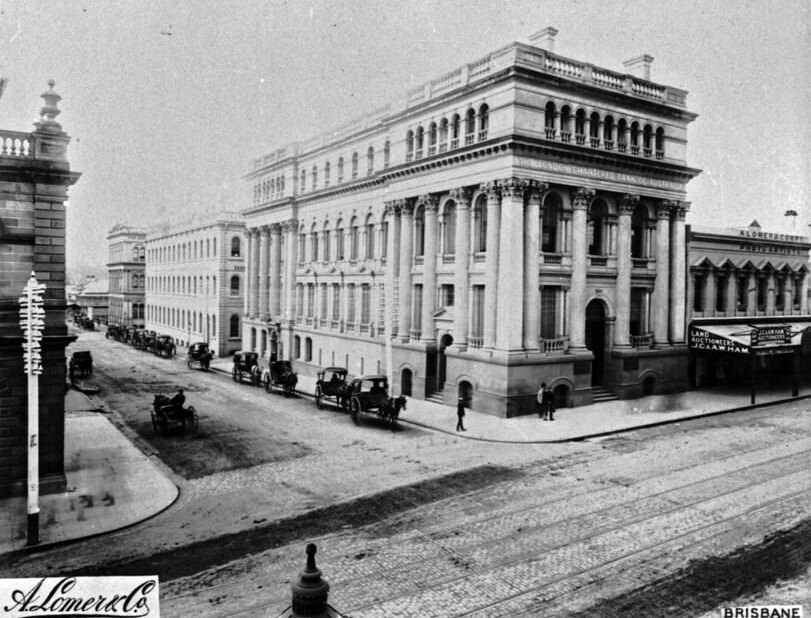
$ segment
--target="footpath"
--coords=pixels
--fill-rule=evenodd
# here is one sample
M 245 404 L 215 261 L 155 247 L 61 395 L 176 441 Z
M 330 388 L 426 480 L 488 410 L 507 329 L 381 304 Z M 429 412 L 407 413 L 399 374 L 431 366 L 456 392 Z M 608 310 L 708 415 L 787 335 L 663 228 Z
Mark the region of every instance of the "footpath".
M 40 503 L 40 548 L 67 541 L 110 532 L 142 521 L 166 509 L 177 499 L 179 490 L 154 462 L 114 426 L 106 416 L 103 405 L 94 398 L 72 389 L 65 396 L 65 467 L 68 487 L 64 493 L 41 495 Z M 635 429 L 792 401 L 805 405 L 803 399 L 811 397 L 811 388 L 802 388 L 796 398 L 786 388 L 758 392 L 756 406 L 750 405 L 749 394 L 718 388 L 646 397 L 634 400 L 617 400 L 555 411 L 554 421 L 544 421 L 534 415 L 506 419 L 468 410 L 464 419 L 465 432 L 456 432 L 456 407 L 408 397 L 406 410 L 401 413 L 400 421 L 432 430 L 456 435 L 461 439 L 508 443 L 546 443 L 593 439 Z M 26 498 L 20 497 L 0 501 L 0 554 L 26 548 Z M 300 376 L 296 391 L 303 396 L 314 396 L 316 380 L 309 376 Z M 211 369 L 231 376 L 231 358 L 213 360 Z
M 70 540 L 110 532 L 145 520 L 170 506 L 178 496 L 178 489 L 171 480 L 108 419 L 101 404 L 81 392 L 70 389 L 65 396 L 65 470 L 67 482 L 66 492 L 40 495 L 40 548 Z M 0 499 L 0 554 L 26 547 L 27 497 Z
M 755 405 L 750 404 L 750 394 L 741 392 L 740 387 L 707 388 L 666 395 L 656 395 L 630 400 L 612 400 L 574 408 L 563 408 L 555 412 L 553 421 L 543 421 L 536 415 L 521 416 L 507 419 L 466 409 L 464 421 L 465 432 L 455 432 L 457 420 L 456 407 L 408 397 L 406 410 L 400 413 L 400 421 L 447 433 L 456 433 L 461 438 L 502 443 L 549 443 L 596 438 L 625 431 L 780 403 L 789 402 L 811 397 L 811 387 L 801 388 L 797 397 L 792 397 L 790 387 L 757 391 Z M 314 397 L 316 381 L 315 377 L 299 375 L 296 390 L 301 395 Z M 223 358 L 213 360 L 210 369 L 231 375 L 231 359 Z

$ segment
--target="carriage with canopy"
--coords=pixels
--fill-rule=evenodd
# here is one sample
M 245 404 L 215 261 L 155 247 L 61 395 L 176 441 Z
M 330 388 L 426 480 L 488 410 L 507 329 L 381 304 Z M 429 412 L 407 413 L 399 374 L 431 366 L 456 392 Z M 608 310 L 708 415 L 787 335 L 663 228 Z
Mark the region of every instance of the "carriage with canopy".
M 350 404 L 349 393 L 349 385 L 347 382 L 347 369 L 340 367 L 328 367 L 318 371 L 315 392 L 315 400 L 318 408 L 322 408 L 324 400 L 330 399 L 334 401 L 335 405 L 339 406 L 344 409 L 348 409 Z
M 201 370 L 209 370 L 210 362 L 214 355 L 210 349 L 208 343 L 204 342 L 196 342 L 189 346 L 187 353 L 187 365 L 190 370 L 193 363 L 199 363 Z
M 387 376 L 380 374 L 372 374 L 353 379 L 349 385 L 350 413 L 352 419 L 355 424 L 359 424 L 361 412 L 372 412 L 393 428 L 396 426 L 400 411 L 406 409 L 406 398 L 402 395 L 396 398 L 389 396 Z
M 293 395 L 298 378 L 292 367 L 292 363 L 288 360 L 278 360 L 270 363 L 268 367 L 262 373 L 261 380 L 264 385 L 267 392 L 272 392 L 274 387 L 279 388 L 287 396 Z

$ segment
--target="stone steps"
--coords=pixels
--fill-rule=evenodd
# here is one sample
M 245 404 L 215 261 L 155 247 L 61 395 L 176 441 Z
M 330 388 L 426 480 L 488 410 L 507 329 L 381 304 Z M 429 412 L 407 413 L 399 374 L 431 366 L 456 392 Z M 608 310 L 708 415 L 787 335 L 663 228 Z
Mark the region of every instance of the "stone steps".
M 600 403 L 602 402 L 618 400 L 619 397 L 602 387 L 598 386 L 592 386 L 593 399 L 593 403 Z

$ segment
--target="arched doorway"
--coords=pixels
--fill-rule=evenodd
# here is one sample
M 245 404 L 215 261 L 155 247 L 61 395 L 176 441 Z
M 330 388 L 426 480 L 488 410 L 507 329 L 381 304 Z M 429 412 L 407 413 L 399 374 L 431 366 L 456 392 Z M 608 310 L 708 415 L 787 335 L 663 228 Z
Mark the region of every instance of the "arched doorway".
M 586 306 L 586 323 L 585 336 L 587 348 L 593 353 L 594 357 L 592 364 L 592 385 L 603 385 L 604 381 L 605 356 L 606 346 L 606 317 L 605 306 L 602 301 L 595 299 Z
M 443 390 L 446 379 L 446 361 L 445 350 L 453 343 L 453 339 L 451 335 L 445 334 L 440 339 L 438 351 L 438 358 L 437 379 L 436 390 L 439 391 Z
M 472 409 L 473 395 L 473 388 L 471 383 L 467 381 L 461 381 L 458 386 L 458 397 L 462 399 L 467 407 Z
M 412 383 L 413 375 L 411 370 L 407 368 L 402 370 L 401 375 L 401 395 L 412 396 Z
M 270 354 L 269 358 L 270 362 L 275 362 L 278 358 L 278 336 L 275 329 L 270 331 Z

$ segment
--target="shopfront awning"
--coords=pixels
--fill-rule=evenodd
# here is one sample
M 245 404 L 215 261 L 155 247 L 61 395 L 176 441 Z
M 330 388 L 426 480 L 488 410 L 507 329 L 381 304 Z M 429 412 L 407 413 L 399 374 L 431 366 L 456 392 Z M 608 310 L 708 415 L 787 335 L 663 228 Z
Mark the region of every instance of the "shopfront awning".
M 787 352 L 800 345 L 805 329 L 811 327 L 811 321 L 788 321 L 787 322 L 763 324 L 731 323 L 692 323 L 689 329 L 689 346 L 690 350 L 739 354 L 765 354 Z

